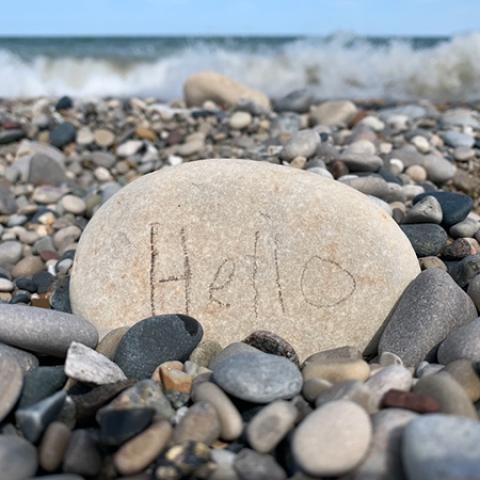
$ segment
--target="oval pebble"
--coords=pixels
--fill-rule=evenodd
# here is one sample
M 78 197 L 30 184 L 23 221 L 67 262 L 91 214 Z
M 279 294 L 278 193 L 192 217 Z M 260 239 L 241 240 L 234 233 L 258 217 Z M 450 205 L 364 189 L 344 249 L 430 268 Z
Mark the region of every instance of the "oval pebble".
M 0 421 L 2 421 L 10 412 L 16 403 L 21 393 L 23 382 L 23 372 L 15 358 L 8 356 L 2 356 L 0 359 Z
M 0 466 L 1 478 L 7 480 L 24 480 L 34 475 L 37 469 L 37 455 L 36 450 L 33 445 L 28 442 L 24 439 L 13 435 L 0 435 Z

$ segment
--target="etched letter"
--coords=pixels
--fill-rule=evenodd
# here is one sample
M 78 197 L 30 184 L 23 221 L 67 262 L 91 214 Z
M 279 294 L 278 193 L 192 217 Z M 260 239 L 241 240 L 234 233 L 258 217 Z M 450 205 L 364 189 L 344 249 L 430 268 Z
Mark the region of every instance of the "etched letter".
M 218 292 L 222 290 L 230 284 L 234 276 L 235 272 L 235 264 L 233 260 L 226 258 L 220 265 L 216 272 L 212 281 L 209 286 L 209 301 L 217 304 L 221 306 L 230 307 L 230 303 L 225 303 L 214 297 L 215 292 Z

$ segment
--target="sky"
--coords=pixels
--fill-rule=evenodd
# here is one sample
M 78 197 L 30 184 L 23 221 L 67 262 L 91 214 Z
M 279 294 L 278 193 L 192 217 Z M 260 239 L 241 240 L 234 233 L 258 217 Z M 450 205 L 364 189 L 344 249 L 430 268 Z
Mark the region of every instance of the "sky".
M 254 35 L 325 35 L 340 31 L 371 35 L 447 35 L 470 32 L 480 29 L 480 0 L 218 0 L 3 0 L 1 8 L 0 35 L 95 35 L 229 35 L 233 34 Z

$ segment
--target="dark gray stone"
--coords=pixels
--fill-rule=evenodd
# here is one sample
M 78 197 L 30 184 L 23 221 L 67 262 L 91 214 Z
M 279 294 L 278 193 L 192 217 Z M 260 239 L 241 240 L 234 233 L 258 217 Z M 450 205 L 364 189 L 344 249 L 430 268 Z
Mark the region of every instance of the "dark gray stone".
M 70 440 L 69 445 L 65 454 L 63 465 L 63 470 L 67 473 L 72 473 L 88 477 L 97 475 L 101 469 L 102 459 L 98 450 L 96 442 L 90 433 L 85 430 L 75 430 L 72 434 Z
M 58 148 L 61 148 L 70 143 L 74 142 L 76 138 L 76 128 L 70 122 L 65 122 L 58 125 L 51 130 L 49 138 L 51 144 Z
M 449 273 L 458 285 L 463 288 L 467 287 L 473 279 L 477 276 L 480 271 L 480 255 L 470 255 L 465 257 L 459 261 L 449 261 L 445 262 Z
M 114 360 L 128 377 L 141 379 L 150 377 L 157 366 L 166 361 L 175 360 L 183 361 L 187 360 L 202 338 L 203 330 L 200 324 L 191 317 L 180 315 L 162 315 L 148 318 L 137 323 L 131 327 L 123 337 L 117 349 Z
M 38 153 L 33 155 L 30 161 L 30 165 L 28 178 L 28 182 L 36 186 L 43 185 L 50 185 L 59 186 L 67 181 L 64 168 L 58 161 L 42 153 Z
M 12 143 L 17 141 L 20 140 L 25 137 L 25 133 L 23 130 L 19 129 L 7 129 L 0 132 L 0 145 Z
M 400 227 L 411 243 L 414 250 L 418 257 L 435 256 L 439 254 L 447 244 L 448 236 L 444 229 L 437 224 L 425 223 L 423 224 L 400 225 Z
M 402 446 L 402 454 L 404 467 L 409 480 L 473 480 L 479 478 L 480 466 L 480 422 L 459 417 L 439 414 L 418 417 L 408 424 L 404 432 Z
M 311 91 L 307 89 L 301 89 L 293 91 L 282 97 L 274 101 L 274 107 L 277 112 L 284 112 L 307 113 L 314 100 L 314 98 Z
M 229 394 L 240 399 L 256 403 L 268 403 L 275 400 L 291 398 L 300 392 L 303 384 L 303 378 L 298 368 L 290 361 L 283 357 L 262 353 L 239 353 L 215 364 L 212 377 L 213 381 Z
M 445 365 L 453 361 L 460 359 L 467 359 L 473 362 L 480 362 L 480 317 L 471 322 L 462 326 L 453 329 L 439 347 L 437 356 L 439 362 Z
M 241 450 L 234 460 L 233 467 L 241 480 L 284 480 L 288 477 L 283 469 L 275 460 L 271 455 L 259 453 L 246 448 Z
M 0 435 L 0 475 L 2 479 L 9 480 L 24 480 L 34 475 L 37 469 L 38 462 L 36 449 L 33 445 L 24 439 L 13 435 Z
M 436 346 L 445 338 L 453 328 L 467 323 L 476 318 L 477 312 L 472 300 L 453 280 L 449 274 L 439 269 L 426 269 L 407 288 L 394 309 L 379 341 L 379 353 L 390 352 L 397 354 L 403 361 L 406 366 L 415 366 L 425 359 L 429 360 L 434 358 Z
M 62 96 L 57 102 L 55 106 L 55 110 L 60 111 L 70 109 L 74 106 L 73 101 L 69 96 Z
M 24 375 L 24 384 L 19 403 L 19 407 L 21 408 L 30 406 L 52 395 L 63 387 L 66 381 L 66 376 L 64 372 L 63 366 L 44 366 L 33 368 Z
M 11 215 L 17 211 L 17 206 L 15 196 L 12 191 L 10 184 L 4 180 L 0 180 L 0 214 L 7 215 Z

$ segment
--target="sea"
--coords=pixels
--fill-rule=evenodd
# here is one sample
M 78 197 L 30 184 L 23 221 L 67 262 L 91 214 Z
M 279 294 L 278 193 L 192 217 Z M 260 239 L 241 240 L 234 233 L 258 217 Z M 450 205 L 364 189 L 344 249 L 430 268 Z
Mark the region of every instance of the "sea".
M 0 38 L 0 97 L 19 97 L 71 95 L 75 97 L 94 98 L 116 96 L 130 96 L 153 97 L 166 101 L 181 97 L 183 83 L 190 74 L 204 70 L 214 70 L 263 91 L 274 99 L 292 91 L 306 88 L 319 99 L 345 98 L 356 99 L 388 99 L 396 101 L 427 99 L 438 101 L 474 101 L 480 99 L 480 32 L 450 37 L 367 37 L 341 32 L 325 37 L 107 37 Z

